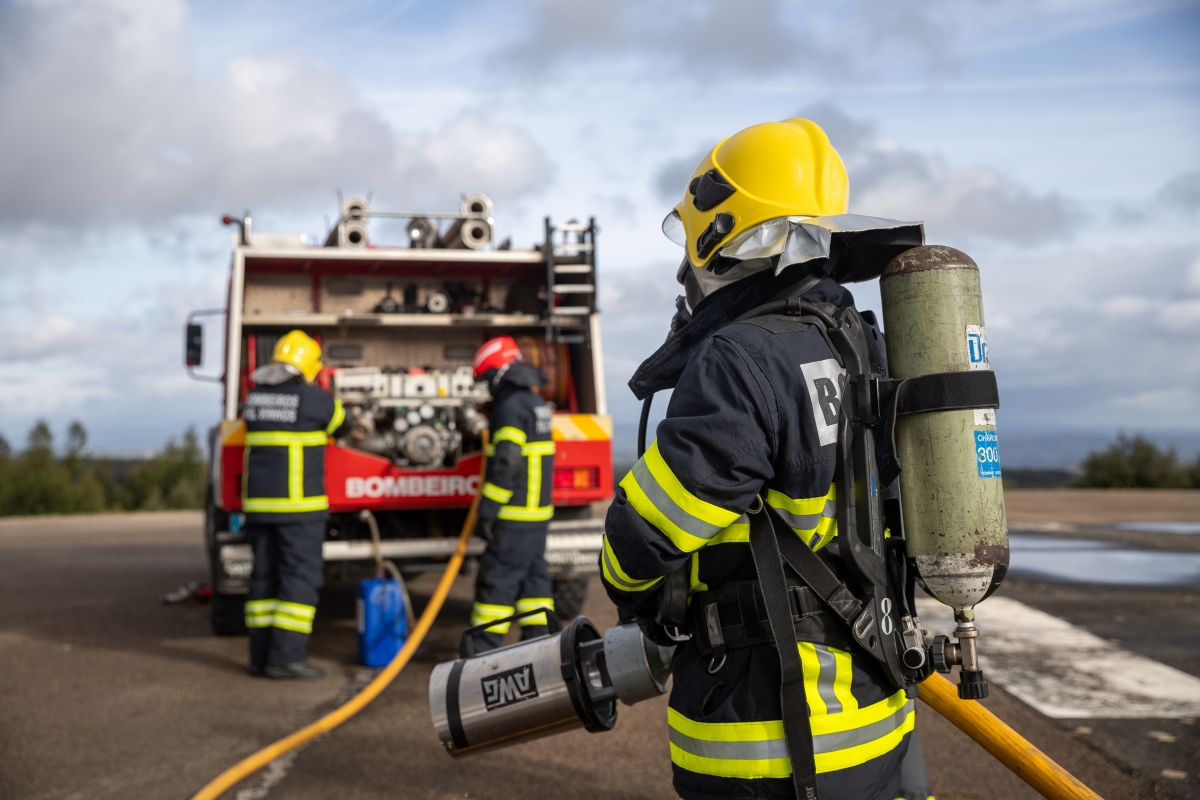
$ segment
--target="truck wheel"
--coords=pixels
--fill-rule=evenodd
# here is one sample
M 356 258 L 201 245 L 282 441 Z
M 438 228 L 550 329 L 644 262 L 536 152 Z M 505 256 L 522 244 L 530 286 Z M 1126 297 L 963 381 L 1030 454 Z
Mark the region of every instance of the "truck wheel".
M 211 625 L 214 635 L 221 636 L 236 636 L 247 635 L 248 631 L 245 625 L 244 612 L 245 599 L 243 595 L 214 594 L 210 600 L 210 617 Z
M 585 577 L 573 577 L 575 578 L 558 579 L 552 580 L 552 594 L 555 605 L 555 613 L 563 620 L 578 616 L 583 609 L 588 593 L 589 579 Z

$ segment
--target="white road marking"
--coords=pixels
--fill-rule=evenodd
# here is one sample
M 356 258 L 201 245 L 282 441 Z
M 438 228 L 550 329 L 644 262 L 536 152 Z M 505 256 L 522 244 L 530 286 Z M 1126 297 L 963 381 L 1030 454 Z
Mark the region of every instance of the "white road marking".
M 1200 716 L 1200 678 L 1123 649 L 1061 619 L 1005 597 L 991 597 L 976 608 L 980 661 L 987 678 L 1050 718 L 1184 718 Z M 955 626 L 950 608 L 929 598 L 917 598 L 918 614 L 929 635 L 951 634 Z
M 301 748 L 283 755 L 268 764 L 257 777 L 256 783 L 252 786 L 238 791 L 234 800 L 265 800 L 273 787 L 282 782 L 292 767 Z

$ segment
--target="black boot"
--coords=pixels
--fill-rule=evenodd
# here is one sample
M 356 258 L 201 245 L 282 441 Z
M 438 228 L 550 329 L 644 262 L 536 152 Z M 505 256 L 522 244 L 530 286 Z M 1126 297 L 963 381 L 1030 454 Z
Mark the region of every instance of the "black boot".
M 290 679 L 311 681 L 322 679 L 325 675 L 324 670 L 306 662 L 298 662 L 293 664 L 281 665 L 267 665 L 263 671 L 264 676 L 274 679 Z

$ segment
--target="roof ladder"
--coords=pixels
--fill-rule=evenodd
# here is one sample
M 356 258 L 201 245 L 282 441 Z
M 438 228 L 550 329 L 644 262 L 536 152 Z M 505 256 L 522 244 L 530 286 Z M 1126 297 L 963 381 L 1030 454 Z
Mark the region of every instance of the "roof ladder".
M 595 241 L 597 230 L 593 217 L 585 225 L 574 220 L 555 226 L 547 216 L 545 222 L 545 242 L 543 250 L 547 273 L 547 297 L 546 338 L 548 343 L 586 344 L 590 316 L 596 309 Z

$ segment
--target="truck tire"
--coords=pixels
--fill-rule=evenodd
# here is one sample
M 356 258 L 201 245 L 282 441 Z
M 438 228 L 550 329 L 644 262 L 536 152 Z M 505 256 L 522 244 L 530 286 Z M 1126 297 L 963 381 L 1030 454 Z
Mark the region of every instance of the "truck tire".
M 589 580 L 587 576 L 552 580 L 552 594 L 555 605 L 555 611 L 559 618 L 565 620 L 578 616 L 583 609 L 588 593 Z
M 245 597 L 241 595 L 213 594 L 210 600 L 210 620 L 213 633 L 217 636 L 238 636 L 247 635 L 248 631 L 245 625 L 244 610 Z

